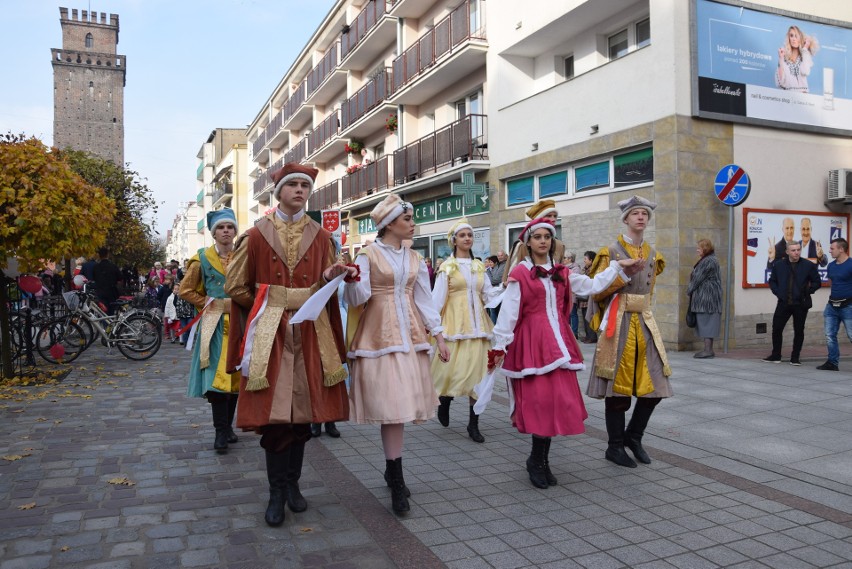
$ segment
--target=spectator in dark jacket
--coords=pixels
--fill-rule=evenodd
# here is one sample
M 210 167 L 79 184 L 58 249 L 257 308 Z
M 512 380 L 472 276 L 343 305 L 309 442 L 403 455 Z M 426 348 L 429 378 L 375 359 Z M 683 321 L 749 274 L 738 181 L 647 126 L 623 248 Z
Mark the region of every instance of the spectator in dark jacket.
M 157 293 L 158 307 L 161 313 L 165 311 L 166 303 L 170 295 L 173 293 L 174 279 L 172 275 L 166 274 L 163 279 L 162 284 Z
M 690 310 L 696 314 L 697 323 L 696 328 L 697 335 L 704 339 L 704 349 L 693 356 L 702 359 L 716 357 L 713 348 L 714 339 L 719 336 L 721 325 L 722 297 L 722 289 L 720 265 L 715 255 L 714 247 L 710 239 L 700 239 L 697 244 L 698 260 L 693 268 L 687 290 L 687 294 L 690 298 Z
M 119 294 L 118 283 L 121 279 L 121 274 L 120 270 L 109 258 L 109 249 L 103 247 L 97 251 L 100 259 L 93 271 L 96 294 L 101 302 L 107 306 L 108 314 L 114 314 L 114 308 L 111 304 L 118 300 Z
M 769 282 L 772 292 L 778 299 L 772 323 L 772 353 L 762 361 L 780 364 L 783 330 L 792 315 L 793 319 L 794 335 L 790 364 L 796 366 L 801 365 L 799 357 L 804 338 L 804 328 L 808 310 L 812 307 L 811 295 L 822 286 L 816 264 L 801 257 L 801 245 L 795 241 L 787 241 L 786 256 L 774 262 Z

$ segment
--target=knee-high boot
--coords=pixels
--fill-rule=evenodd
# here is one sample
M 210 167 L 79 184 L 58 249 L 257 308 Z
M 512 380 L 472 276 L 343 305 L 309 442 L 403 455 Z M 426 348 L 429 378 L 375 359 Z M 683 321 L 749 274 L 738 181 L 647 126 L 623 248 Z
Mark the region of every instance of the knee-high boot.
M 469 423 L 467 427 L 467 431 L 471 439 L 475 442 L 479 443 L 483 443 L 485 440 L 479 429 L 478 422 L 479 417 L 474 411 L 473 405 L 471 404 L 469 414 Z
M 287 485 L 287 470 L 289 458 L 289 449 L 282 453 L 273 453 L 266 450 L 266 463 L 270 497 L 265 514 L 265 520 L 268 525 L 273 526 L 277 526 L 283 523 L 285 516 L 285 500 Z
M 391 486 L 392 509 L 397 513 L 409 512 L 410 507 L 406 493 L 406 487 L 404 482 L 401 457 L 391 460 L 386 460 L 386 470 L 390 473 Z
M 225 394 L 215 393 L 208 392 L 207 397 L 210 404 L 215 432 L 214 448 L 218 453 L 223 454 L 227 452 L 228 448 L 227 432 L 228 428 L 228 405 Z
M 287 463 L 286 480 L 286 501 L 291 511 L 298 513 L 307 510 L 307 504 L 305 499 L 300 492 L 299 481 L 301 475 L 303 463 L 305 447 L 305 442 L 291 444 L 289 448 L 289 458 Z
M 649 456 L 642 446 L 641 441 L 645 430 L 655 407 L 659 399 L 647 399 L 639 398 L 634 409 L 632 416 L 626 428 L 624 443 L 632 452 L 638 461 L 644 464 L 650 464 L 651 460 Z
M 628 456 L 624 448 L 625 411 L 620 411 L 607 409 L 605 412 L 605 418 L 608 437 L 608 447 L 605 453 L 605 458 L 610 461 L 618 465 L 631 468 L 637 468 L 636 462 Z
M 233 423 L 238 401 L 238 394 L 234 393 L 228 396 L 228 417 L 227 440 L 228 443 L 237 443 L 239 440 L 233 429 Z
M 449 424 L 449 412 L 450 404 L 454 398 L 446 396 L 439 396 L 439 407 L 437 411 L 437 416 L 439 421 L 442 426 L 447 427 Z
M 549 485 L 545 471 L 545 458 L 546 454 L 547 438 L 533 436 L 532 437 L 532 446 L 531 453 L 526 462 L 527 469 L 531 483 L 536 487 L 542 489 L 547 489 Z
M 544 469 L 545 477 L 549 486 L 554 486 L 558 484 L 558 482 L 556 478 L 553 474 L 550 468 L 549 463 L 549 454 L 551 446 L 552 438 L 547 436 L 545 445 L 544 464 Z

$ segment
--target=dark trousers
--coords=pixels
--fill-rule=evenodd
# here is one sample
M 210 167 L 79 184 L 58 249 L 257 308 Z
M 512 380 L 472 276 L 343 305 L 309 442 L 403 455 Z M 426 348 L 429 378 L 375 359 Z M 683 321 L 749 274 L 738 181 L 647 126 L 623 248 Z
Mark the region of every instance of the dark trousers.
M 784 329 L 791 316 L 793 320 L 794 335 L 791 356 L 791 360 L 798 360 L 804 340 L 804 329 L 808 311 L 808 307 L 802 304 L 796 304 L 790 305 L 785 302 L 779 301 L 773 316 L 772 327 L 772 355 L 780 358 Z

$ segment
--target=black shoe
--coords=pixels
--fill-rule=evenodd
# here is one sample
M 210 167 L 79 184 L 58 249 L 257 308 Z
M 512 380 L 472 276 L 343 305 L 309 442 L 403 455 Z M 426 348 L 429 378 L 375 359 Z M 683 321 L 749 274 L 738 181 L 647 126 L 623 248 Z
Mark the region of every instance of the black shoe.
M 762 359 L 763 362 L 774 363 L 779 364 L 777 363 L 781 363 L 781 357 L 779 356 L 774 355 L 770 355 Z
M 391 481 L 391 491 L 392 509 L 397 513 L 402 513 L 410 511 L 410 507 L 406 493 L 406 488 L 404 483 L 401 457 L 393 460 L 386 460 L 386 469 L 389 473 Z
M 484 437 L 479 430 L 478 423 L 479 417 L 475 414 L 473 406 L 470 407 L 469 423 L 467 427 L 467 431 L 471 439 L 475 442 L 480 443 L 484 443 L 485 440 Z
M 829 361 L 826 361 L 825 363 L 821 365 L 816 367 L 816 369 L 826 371 L 839 371 L 839 367 Z
M 299 482 L 301 475 L 304 457 L 305 443 L 294 443 L 288 449 L 287 455 L 286 476 L 286 502 L 291 511 L 297 513 L 305 511 L 308 506 L 306 501 L 300 491 Z
M 437 412 L 437 416 L 439 421 L 442 426 L 447 427 L 449 424 L 449 410 L 450 404 L 454 397 L 440 396 L 439 399 L 440 404 Z
M 334 438 L 338 438 L 341 436 L 339 431 L 334 422 L 325 422 L 325 428 L 326 432 L 330 437 Z
M 392 489 L 392 482 L 391 473 L 389 469 L 390 468 L 386 463 L 386 469 L 384 473 L 384 479 L 388 487 Z M 410 497 L 411 493 L 407 486 L 404 482 L 404 475 L 403 478 L 403 482 L 404 490 L 406 497 Z M 389 463 L 393 461 L 385 461 Z
M 322 424 L 320 423 L 311 423 L 310 430 L 312 437 L 320 437 L 322 433 Z
M 231 444 L 239 442 L 239 438 L 233 430 L 234 429 L 228 429 L 227 436 L 227 441 L 230 445 Z
M 284 503 L 285 505 L 284 491 L 279 488 L 271 488 L 269 502 L 265 514 L 265 520 L 268 525 L 273 527 L 281 525 L 285 518 L 285 514 Z
M 797 358 L 793 359 L 791 359 L 789 363 L 793 366 L 800 366 L 802 365 L 799 359 Z
M 644 464 L 651 464 L 651 460 L 649 456 L 642 446 L 641 443 L 641 436 L 638 436 L 629 432 L 626 432 L 624 442 L 625 446 L 630 449 L 638 461 Z
M 228 431 L 229 427 L 228 418 L 228 405 L 224 395 L 217 393 L 209 393 L 208 398 L 210 403 L 215 431 L 215 438 L 213 447 L 216 452 L 220 454 L 226 453 L 228 449 Z
M 547 481 L 549 486 L 553 486 L 558 485 L 558 481 L 555 476 L 552 472 L 550 468 L 549 461 L 549 454 L 551 443 L 551 439 L 549 436 L 546 440 L 544 463 L 544 469 L 545 477 Z
M 637 468 L 637 463 L 629 457 L 623 447 L 617 447 L 609 445 L 605 453 L 605 458 L 610 461 L 620 466 L 631 468 Z
M 287 472 L 289 457 L 289 452 L 277 453 L 267 452 L 265 453 L 267 474 L 269 485 L 270 496 L 267 508 L 265 514 L 265 520 L 268 525 L 273 526 L 277 526 L 282 524 L 285 518 L 285 512 L 287 477 Z
M 221 429 L 217 429 L 214 442 L 214 449 L 217 453 L 222 454 L 227 453 L 228 447 L 228 435 L 226 430 Z
M 547 439 L 533 436 L 531 453 L 526 462 L 526 467 L 531 482 L 536 488 L 545 489 L 549 487 L 549 483 L 546 474 L 545 467 Z

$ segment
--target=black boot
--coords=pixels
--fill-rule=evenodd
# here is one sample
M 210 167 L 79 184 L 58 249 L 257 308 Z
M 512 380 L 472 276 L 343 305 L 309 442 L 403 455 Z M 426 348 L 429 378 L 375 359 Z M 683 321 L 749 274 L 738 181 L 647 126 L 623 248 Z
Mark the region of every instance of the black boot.
M 449 424 L 449 410 L 451 401 L 454 399 L 453 397 L 441 396 L 439 398 L 440 405 L 437 411 L 437 416 L 439 421 L 442 426 L 447 427 Z
M 545 456 L 547 440 L 546 438 L 537 437 L 532 435 L 532 448 L 531 453 L 526 462 L 527 470 L 532 484 L 536 487 L 541 489 L 545 489 L 549 486 L 545 471 Z
M 391 465 L 393 461 L 386 460 L 386 469 L 384 473 L 384 479 L 388 487 L 392 489 L 393 481 L 391 471 Z M 404 475 L 403 477 L 403 484 L 405 495 L 406 497 L 410 497 L 411 493 L 404 481 Z
M 289 448 L 289 459 L 287 463 L 286 480 L 286 502 L 291 511 L 298 513 L 307 510 L 307 505 L 306 500 L 301 494 L 298 482 L 301 476 L 305 447 L 305 442 L 291 444 Z
M 391 483 L 390 485 L 391 489 L 392 509 L 397 513 L 409 512 L 410 508 L 403 476 L 401 457 L 393 460 L 386 460 L 386 469 L 390 474 Z
M 547 436 L 546 440 L 544 460 L 544 469 L 545 477 L 549 486 L 554 486 L 558 484 L 558 482 L 556 478 L 553 474 L 550 468 L 549 463 L 549 455 L 551 444 L 551 438 Z
M 320 437 L 322 432 L 322 424 L 320 423 L 311 423 L 310 428 L 310 430 L 312 437 Z
M 285 497 L 287 485 L 287 468 L 289 456 L 289 452 L 279 453 L 274 453 L 266 451 L 266 463 L 269 486 L 270 496 L 267 508 L 265 514 L 265 520 L 268 525 L 273 526 L 277 526 L 283 523 L 285 516 Z
M 608 447 L 605 453 L 605 458 L 610 461 L 620 466 L 632 468 L 637 468 L 636 462 L 628 456 L 624 448 L 624 436 L 625 412 L 621 411 L 605 410 L 605 417 L 606 425 L 608 436 Z
M 214 449 L 220 454 L 226 453 L 228 449 L 228 442 L 227 438 L 228 428 L 228 405 L 224 395 L 217 393 L 208 393 L 208 401 L 210 402 L 215 432 Z
M 231 394 L 228 398 L 228 418 L 227 441 L 229 443 L 236 443 L 240 441 L 233 429 L 233 422 L 236 411 L 238 398 L 238 394 Z
M 479 443 L 483 443 L 485 440 L 483 436 L 479 431 L 478 420 L 479 418 L 474 411 L 473 405 L 471 404 L 469 414 L 469 423 L 467 427 L 467 431 L 471 439 L 475 442 Z
M 330 437 L 334 438 L 338 438 L 341 436 L 339 431 L 336 426 L 335 422 L 325 422 L 325 428 L 326 432 Z
M 637 402 L 631 419 L 625 431 L 625 436 L 624 443 L 632 452 L 638 461 L 644 464 L 650 464 L 651 460 L 649 456 L 642 446 L 641 441 L 649 420 L 656 404 L 643 403 L 643 399 L 639 398 Z

